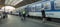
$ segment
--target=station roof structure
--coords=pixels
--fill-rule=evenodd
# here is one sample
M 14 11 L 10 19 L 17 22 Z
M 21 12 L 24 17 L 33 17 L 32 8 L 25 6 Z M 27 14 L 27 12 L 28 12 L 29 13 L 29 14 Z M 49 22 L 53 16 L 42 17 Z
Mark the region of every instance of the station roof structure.
M 39 0 L 0 0 L 0 8 L 3 6 L 12 6 L 16 8 L 29 4 L 33 3 L 37 1 L 41 1 Z

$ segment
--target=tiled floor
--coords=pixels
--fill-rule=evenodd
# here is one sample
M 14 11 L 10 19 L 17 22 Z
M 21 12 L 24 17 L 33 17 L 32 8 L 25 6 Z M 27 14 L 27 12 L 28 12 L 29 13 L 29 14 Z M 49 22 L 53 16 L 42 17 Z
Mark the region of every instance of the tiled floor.
M 8 15 L 8 18 L 4 19 L 1 21 L 0 22 L 0 27 L 57 27 L 55 26 L 46 24 L 33 22 L 34 21 L 25 20 L 27 21 L 21 21 L 21 17 L 18 16 Z

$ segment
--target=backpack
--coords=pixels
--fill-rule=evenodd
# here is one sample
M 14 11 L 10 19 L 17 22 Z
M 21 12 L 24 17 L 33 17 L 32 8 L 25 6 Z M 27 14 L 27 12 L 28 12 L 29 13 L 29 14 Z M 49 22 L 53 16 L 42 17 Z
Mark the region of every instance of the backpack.
M 23 11 L 22 14 L 25 14 L 27 12 Z

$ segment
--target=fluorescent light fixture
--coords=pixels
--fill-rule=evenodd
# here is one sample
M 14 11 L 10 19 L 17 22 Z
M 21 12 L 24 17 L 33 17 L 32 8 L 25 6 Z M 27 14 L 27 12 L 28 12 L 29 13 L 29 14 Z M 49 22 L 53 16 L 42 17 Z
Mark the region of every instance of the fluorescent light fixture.
M 14 6 L 16 5 L 22 1 L 24 0 L 16 0 L 12 3 L 10 4 Z
M 10 4 L 15 0 L 11 0 L 7 3 Z
M 5 4 L 10 5 L 11 5 L 11 3 L 15 0 L 5 0 Z
M 21 2 L 22 1 L 24 0 L 5 0 L 5 4 L 9 5 L 13 5 L 14 6 Z
M 3 11 L 5 9 L 6 12 L 15 10 L 15 8 L 11 6 L 6 6 L 1 8 Z
M 5 0 L 5 4 L 8 4 L 9 0 Z

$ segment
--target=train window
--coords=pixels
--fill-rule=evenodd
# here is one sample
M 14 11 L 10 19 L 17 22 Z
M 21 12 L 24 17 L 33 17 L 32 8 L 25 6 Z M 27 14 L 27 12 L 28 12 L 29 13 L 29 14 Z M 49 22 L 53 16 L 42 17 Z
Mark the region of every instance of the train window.
M 36 5 L 32 4 L 30 6 L 30 11 L 33 11 L 31 12 L 35 11 L 35 6 Z
M 51 10 L 51 5 L 49 1 L 48 2 L 44 2 L 43 5 L 44 9 L 47 10 Z
M 37 4 L 35 6 L 36 11 L 40 11 L 41 9 L 41 5 L 42 7 L 41 3 Z
M 49 0 L 41 0 L 44 1 L 51 1 Z
M 30 11 L 34 12 L 42 10 L 41 9 L 41 3 L 35 4 L 37 3 L 33 4 L 32 4 L 29 6 L 30 10 Z
M 54 6 L 55 10 L 60 10 L 60 0 L 56 0 L 54 3 Z

